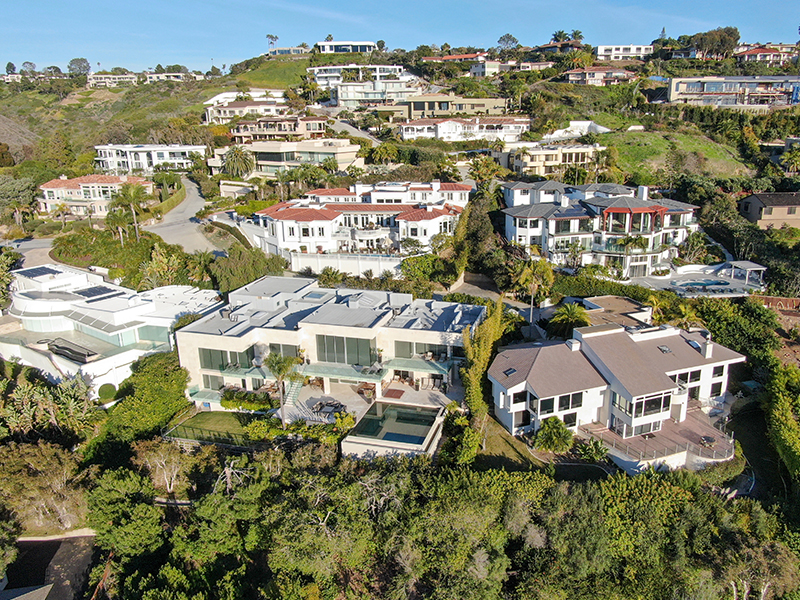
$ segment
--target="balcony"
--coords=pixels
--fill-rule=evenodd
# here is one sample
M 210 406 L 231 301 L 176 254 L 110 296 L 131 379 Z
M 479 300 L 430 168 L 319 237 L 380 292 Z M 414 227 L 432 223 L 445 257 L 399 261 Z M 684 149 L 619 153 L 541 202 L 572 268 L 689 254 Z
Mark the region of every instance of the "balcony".
M 351 228 L 339 228 L 332 232 L 332 238 L 336 240 L 352 240 L 352 232 Z
M 392 231 L 391 228 L 385 227 L 377 227 L 379 228 L 367 229 L 355 229 L 354 231 L 356 240 L 369 240 L 382 239 L 390 236 Z

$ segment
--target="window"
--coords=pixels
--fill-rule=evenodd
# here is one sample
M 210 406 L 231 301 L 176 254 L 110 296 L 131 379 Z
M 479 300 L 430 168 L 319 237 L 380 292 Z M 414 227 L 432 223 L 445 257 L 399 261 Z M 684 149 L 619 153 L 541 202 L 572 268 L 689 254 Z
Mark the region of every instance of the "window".
M 772 215 L 772 207 L 765 207 L 763 210 L 763 214 L 766 215 Z
M 204 374 L 202 378 L 203 380 L 203 385 L 204 389 L 213 390 L 218 390 L 225 386 L 224 381 L 222 377 Z
M 554 398 L 549 398 L 545 399 L 541 399 L 539 402 L 539 414 L 542 415 L 552 414 L 554 411 Z
M 512 399 L 512 404 L 517 405 L 526 403 L 527 397 L 527 392 L 524 390 L 513 394 Z
M 514 421 L 516 427 L 522 427 L 530 425 L 530 413 L 526 410 L 515 414 Z
M 527 228 L 528 226 L 528 220 L 526 219 L 518 219 L 517 222 L 517 227 L 520 228 Z
M 715 378 L 722 377 L 724 374 L 724 365 L 714 366 L 712 376 Z
M 795 215 L 796 213 L 796 207 L 788 207 L 787 210 L 787 214 L 790 215 Z
M 722 395 L 722 391 L 723 383 L 721 382 L 717 382 L 712 384 L 711 389 L 711 397 L 714 398 L 718 397 Z
M 325 233 L 324 227 L 319 227 L 318 230 L 318 236 L 320 237 L 324 237 L 325 235 L 324 231 Z
M 563 421 L 566 427 L 570 428 L 576 426 L 577 422 L 577 413 L 571 413 L 563 415 Z
M 301 237 L 309 237 L 310 235 L 310 228 L 306 227 L 302 227 L 301 230 Z
M 317 335 L 317 359 L 323 362 L 330 362 L 346 364 L 371 365 L 376 355 L 373 340 L 353 338 L 347 338 L 336 336 Z
M 429 352 L 435 356 L 447 355 L 447 346 L 443 345 L 423 343 L 416 343 L 415 347 L 417 355 L 424 355 Z
M 636 418 L 661 413 L 670 409 L 671 397 L 670 393 L 652 395 L 633 403 L 633 417 Z
M 274 353 L 286 357 L 286 356 L 295 357 L 299 355 L 298 347 L 294 345 L 290 345 L 274 343 L 269 343 L 269 353 Z
M 295 235 L 295 228 L 293 227 L 288 227 L 287 230 L 287 236 L 292 237 L 296 236 Z
M 395 341 L 395 358 L 413 358 L 413 349 L 414 345 L 413 342 Z
M 559 411 L 563 411 L 581 407 L 582 405 L 582 392 L 579 393 L 563 395 L 559 397 Z

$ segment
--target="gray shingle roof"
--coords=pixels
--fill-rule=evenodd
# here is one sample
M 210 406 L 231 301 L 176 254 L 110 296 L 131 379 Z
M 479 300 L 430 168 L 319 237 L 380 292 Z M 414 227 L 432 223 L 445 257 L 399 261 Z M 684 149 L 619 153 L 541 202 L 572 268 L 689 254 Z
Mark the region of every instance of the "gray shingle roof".
M 766 206 L 800 206 L 800 192 L 781 192 L 777 193 L 761 193 L 753 194 L 743 199 L 745 201 L 755 198 L 761 202 Z

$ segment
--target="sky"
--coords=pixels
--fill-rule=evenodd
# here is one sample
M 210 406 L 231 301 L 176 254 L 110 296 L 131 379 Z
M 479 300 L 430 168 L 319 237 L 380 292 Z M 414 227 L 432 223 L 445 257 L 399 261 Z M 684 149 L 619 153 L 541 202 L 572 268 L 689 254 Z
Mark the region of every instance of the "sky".
M 212 65 L 223 67 L 267 52 L 267 33 L 279 36 L 276 46 L 312 45 L 332 33 L 335 40 L 366 41 L 384 40 L 388 48 L 412 49 L 422 44 L 488 47 L 497 45 L 498 37 L 511 32 L 524 46 L 546 43 L 555 30 L 581 30 L 586 44 L 647 44 L 658 37 L 663 27 L 670 38 L 724 26 L 737 26 L 745 42 L 796 42 L 800 37 L 800 3 L 796 0 L 676 0 L 660 3 L 646 0 L 408 0 L 404 2 L 382 2 L 370 0 L 229 0 L 222 2 L 171 0 L 101 3 L 94 0 L 18 0 L 5 3 L 0 28 L 0 71 L 9 60 L 19 69 L 23 61 L 32 61 L 40 70 L 53 64 L 65 70 L 70 58 L 86 57 L 95 71 L 119 66 L 138 71 L 169 64 L 184 64 L 192 70 L 208 71 Z

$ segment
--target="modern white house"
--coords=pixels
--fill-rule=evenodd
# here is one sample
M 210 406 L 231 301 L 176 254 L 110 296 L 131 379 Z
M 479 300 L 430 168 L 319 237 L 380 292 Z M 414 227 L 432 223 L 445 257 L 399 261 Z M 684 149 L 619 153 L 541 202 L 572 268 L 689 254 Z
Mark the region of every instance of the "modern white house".
M 768 111 L 773 106 L 785 106 L 796 105 L 800 100 L 800 75 L 783 75 L 781 76 L 718 76 L 673 78 L 669 80 L 668 101 L 672 103 L 727 107 L 764 112 Z
M 377 46 L 374 42 L 368 41 L 321 41 L 314 44 L 321 54 L 357 53 L 370 53 L 377 50 Z
M 278 171 L 285 171 L 303 164 L 319 165 L 327 158 L 336 159 L 339 170 L 346 170 L 349 166 L 364 167 L 364 159 L 358 156 L 360 146 L 347 139 L 332 139 L 324 138 L 293 141 L 276 140 L 272 141 L 254 141 L 247 146 L 254 156 L 256 167 L 249 177 L 262 177 L 273 178 Z M 207 162 L 213 174 L 223 173 L 224 156 L 230 147 L 216 148 L 213 155 Z
M 178 82 L 197 81 L 202 81 L 206 79 L 205 75 L 197 73 L 185 73 L 181 72 L 173 73 L 165 73 L 145 72 L 144 74 L 146 78 L 146 83 L 154 83 L 164 81 Z
M 143 355 L 171 350 L 171 329 L 177 317 L 193 313 L 204 314 L 222 305 L 218 292 L 211 290 L 202 290 L 188 286 L 167 286 L 139 292 L 106 282 L 101 274 L 88 272 L 64 265 L 49 264 L 15 271 L 11 297 L 12 303 L 2 321 L 2 333 L 0 337 L 0 355 L 7 360 L 17 356 L 24 363 L 40 369 L 53 381 L 77 374 L 84 376 L 95 389 L 106 382 L 117 386 L 130 375 L 130 365 Z
M 633 79 L 637 76 L 634 73 L 625 69 L 608 67 L 597 66 L 570 70 L 563 73 L 568 83 L 580 85 L 606 86 L 624 83 Z
M 75 215 L 97 215 L 102 219 L 108 212 L 108 205 L 124 184 L 142 185 L 148 194 L 153 194 L 153 183 L 141 177 L 132 176 L 96 175 L 88 175 L 70 179 L 63 175 L 38 186 L 42 194 L 37 200 L 39 212 L 50 212 L 60 205 L 67 205 L 71 213 Z
M 485 307 L 427 300 L 414 300 L 411 295 L 377 291 L 321 288 L 314 279 L 290 277 L 265 277 L 229 294 L 229 305 L 175 332 L 180 361 L 190 374 L 190 398 L 203 410 L 221 410 L 220 390 L 227 387 L 248 390 L 265 390 L 276 377 L 263 365 L 269 352 L 302 359 L 295 369 L 307 381 L 286 383 L 286 421 L 332 422 L 332 413 L 320 407 L 324 400 L 339 400 L 359 421 L 343 449 L 346 454 L 433 453 L 439 438 L 443 407 L 451 400 L 447 396 L 457 379 L 457 369 L 463 357 L 463 329 L 476 326 L 485 316 Z
M 189 154 L 195 153 L 205 157 L 207 146 L 175 144 L 168 145 L 150 144 L 107 144 L 95 146 L 96 153 L 95 162 L 96 168 L 106 173 L 119 175 L 136 173 L 146 175 L 152 175 L 156 167 L 180 170 L 189 170 L 193 164 Z
M 135 73 L 114 74 L 110 73 L 90 73 L 87 77 L 87 86 L 91 88 L 112 88 L 127 85 L 138 85 L 139 75 Z
M 271 48 L 265 53 L 269 56 L 286 56 L 301 55 L 305 54 L 310 53 L 311 49 L 307 47 L 303 46 L 299 46 L 295 47 L 281 47 Z
M 544 144 L 533 142 L 509 142 L 502 151 L 494 149 L 491 154 L 499 164 L 516 172 L 521 175 L 548 176 L 555 176 L 563 173 L 565 169 L 571 166 L 588 167 L 606 147 L 596 144 Z
M 397 103 L 403 103 L 420 92 L 419 87 L 404 80 L 380 79 L 382 80 L 351 82 L 344 82 L 337 85 L 332 89 L 331 97 L 337 106 L 352 109 L 364 106 L 393 105 Z
M 668 199 L 649 198 L 649 189 L 642 185 L 638 190 L 615 184 L 591 184 L 571 187 L 554 181 L 533 183 L 514 182 L 502 184 L 505 202 L 509 208 L 505 208 L 505 237 L 526 248 L 534 248 L 554 264 L 574 266 L 592 264 L 604 265 L 616 269 L 622 277 L 642 277 L 669 266 L 669 262 L 678 252 L 677 248 L 698 226 L 695 216 L 696 206 Z
M 511 61 L 503 62 L 499 61 L 485 60 L 486 61 L 477 62 L 469 68 L 471 77 L 492 77 L 505 72 L 519 72 L 540 71 L 555 66 L 553 62 L 524 62 Z
M 317 139 L 325 137 L 327 121 L 327 117 L 319 116 L 282 115 L 258 118 L 254 120 L 242 120 L 230 129 L 236 144 L 249 144 L 255 141 L 260 141 L 296 139 Z
M 627 327 L 613 323 L 575 329 L 572 339 L 521 345 L 501 350 L 488 371 L 497 419 L 513 434 L 537 431 L 545 418 L 556 417 L 575 433 L 583 437 L 599 439 L 607 446 L 611 458 L 628 472 L 636 472 L 648 466 L 697 469 L 711 463 L 733 458 L 733 443 L 725 434 L 714 428 L 704 410 L 725 403 L 730 365 L 745 362 L 745 357 L 712 341 L 708 332 L 689 332 L 669 326 L 651 326 L 646 323 Z
M 653 45 L 642 45 L 628 44 L 626 45 L 599 45 L 596 49 L 597 60 L 604 61 L 642 60 L 648 55 L 653 53 Z
M 305 70 L 313 77 L 314 82 L 322 89 L 331 89 L 343 83 L 363 81 L 400 81 L 410 84 L 417 82 L 417 77 L 410 73 L 401 65 L 359 65 L 351 63 L 347 65 L 333 65 L 310 67 Z
M 271 98 L 262 100 L 247 100 L 226 102 L 213 105 L 207 107 L 205 112 L 204 119 L 206 123 L 213 124 L 226 124 L 237 117 L 260 116 L 272 116 L 283 115 L 289 111 L 288 107 L 282 99 L 280 100 Z
M 786 50 L 782 50 L 776 47 L 762 46 L 748 49 L 734 54 L 734 58 L 740 65 L 755 62 L 767 64 L 769 66 L 780 66 L 790 61 L 797 56 L 797 47 Z
M 426 139 L 437 139 L 450 142 L 479 139 L 489 141 L 500 140 L 504 142 L 515 142 L 519 141 L 523 133 L 530 131 L 530 119 L 526 117 L 476 117 L 470 118 L 419 119 L 414 121 L 410 121 L 399 126 L 400 133 L 403 140 Z

